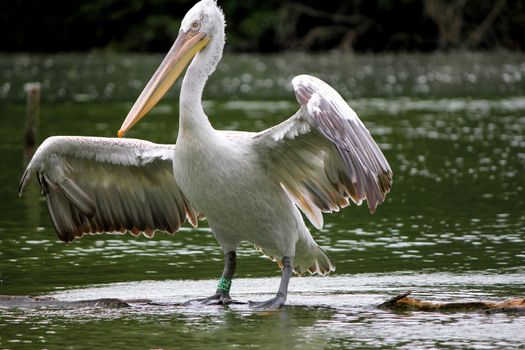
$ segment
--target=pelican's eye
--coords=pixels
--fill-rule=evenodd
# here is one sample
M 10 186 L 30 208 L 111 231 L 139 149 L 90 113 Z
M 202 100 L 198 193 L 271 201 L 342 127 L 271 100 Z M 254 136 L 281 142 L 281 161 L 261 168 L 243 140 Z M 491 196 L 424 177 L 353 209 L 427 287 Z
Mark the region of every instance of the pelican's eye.
M 198 31 L 200 29 L 201 25 L 200 21 L 196 20 L 192 22 L 191 26 L 191 30 L 194 31 Z

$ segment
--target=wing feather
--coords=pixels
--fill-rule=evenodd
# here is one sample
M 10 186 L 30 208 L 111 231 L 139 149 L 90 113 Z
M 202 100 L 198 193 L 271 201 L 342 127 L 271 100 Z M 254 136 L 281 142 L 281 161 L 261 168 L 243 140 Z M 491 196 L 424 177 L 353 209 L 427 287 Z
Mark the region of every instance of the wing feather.
M 33 172 L 37 174 L 50 214 L 54 226 L 61 240 L 68 242 L 86 233 L 93 234 L 105 232 L 122 233 L 129 231 L 134 235 L 142 233 L 148 237 L 153 237 L 155 230 L 160 230 L 175 233 L 188 217 L 192 226 L 197 224 L 196 213 L 177 185 L 173 173 L 172 164 L 173 146 L 156 144 L 140 140 L 86 137 L 53 137 L 48 139 L 39 147 L 24 173 L 19 188 L 20 195 Z
M 336 91 L 323 81 L 311 76 L 303 75 L 293 78 L 292 83 L 297 99 L 301 106 L 296 114 L 282 123 L 259 133 L 254 136 L 255 146 L 270 172 L 281 184 L 296 204 L 316 227 L 323 227 L 322 213 L 336 211 L 349 205 L 349 199 L 359 206 L 365 199 L 371 212 L 375 212 L 378 205 L 383 202 L 392 185 L 392 171 L 386 159 L 367 129 L 352 109 Z

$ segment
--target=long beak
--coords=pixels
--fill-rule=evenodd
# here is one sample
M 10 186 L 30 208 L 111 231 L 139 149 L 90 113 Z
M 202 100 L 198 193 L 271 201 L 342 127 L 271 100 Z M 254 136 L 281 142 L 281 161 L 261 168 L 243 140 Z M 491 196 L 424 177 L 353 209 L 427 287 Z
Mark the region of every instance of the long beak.
M 174 83 L 186 66 L 196 54 L 208 44 L 210 38 L 203 33 L 199 32 L 195 33 L 190 31 L 186 33 L 181 31 L 170 50 L 132 107 L 118 132 L 118 137 L 122 137 L 135 124 L 150 110 L 156 105 Z

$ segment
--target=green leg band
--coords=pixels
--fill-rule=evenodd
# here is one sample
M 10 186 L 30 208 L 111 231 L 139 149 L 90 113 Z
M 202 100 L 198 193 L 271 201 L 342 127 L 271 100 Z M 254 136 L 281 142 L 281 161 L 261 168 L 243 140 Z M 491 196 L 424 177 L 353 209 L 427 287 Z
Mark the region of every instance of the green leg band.
M 232 281 L 223 277 L 221 277 L 218 283 L 218 289 L 224 292 L 229 293 L 231 286 Z

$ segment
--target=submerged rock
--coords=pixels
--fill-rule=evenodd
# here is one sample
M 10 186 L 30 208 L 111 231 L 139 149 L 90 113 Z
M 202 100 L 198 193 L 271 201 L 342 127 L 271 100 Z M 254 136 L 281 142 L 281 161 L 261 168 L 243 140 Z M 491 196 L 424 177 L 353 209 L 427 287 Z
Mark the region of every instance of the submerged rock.
M 16 308 L 29 307 L 93 307 L 116 308 L 130 307 L 129 303 L 119 299 L 113 298 L 105 298 L 92 300 L 72 301 L 61 301 L 55 298 L 44 296 L 24 296 L 4 295 L 0 295 L 0 307 L 12 307 Z

